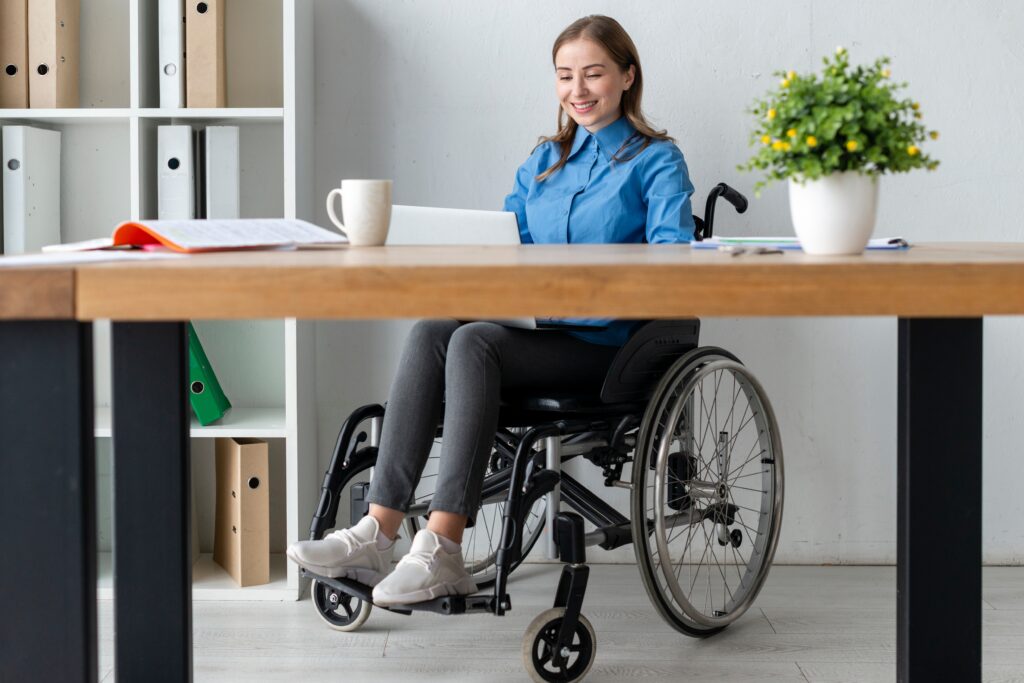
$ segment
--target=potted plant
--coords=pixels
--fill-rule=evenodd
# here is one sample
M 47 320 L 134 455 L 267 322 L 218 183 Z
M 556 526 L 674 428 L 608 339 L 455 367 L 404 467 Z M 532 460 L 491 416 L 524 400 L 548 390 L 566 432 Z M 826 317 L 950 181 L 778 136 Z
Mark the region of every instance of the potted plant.
M 927 138 L 937 140 L 938 131 L 927 131 L 921 122 L 922 114 L 918 102 L 897 96 L 896 92 L 908 84 L 892 82 L 888 57 L 878 58 L 873 65 L 850 67 L 848 51 L 840 46 L 831 57 L 823 57 L 824 68 L 821 75 L 776 71 L 780 85 L 755 102 L 750 111 L 756 118 L 756 126 L 751 136 L 751 144 L 759 149 L 739 170 L 764 170 L 766 178 L 755 184 L 755 194 L 773 180 L 788 180 L 791 213 L 795 231 L 805 251 L 814 254 L 861 254 L 874 229 L 879 174 L 905 172 L 918 168 L 935 169 L 939 164 L 920 149 Z

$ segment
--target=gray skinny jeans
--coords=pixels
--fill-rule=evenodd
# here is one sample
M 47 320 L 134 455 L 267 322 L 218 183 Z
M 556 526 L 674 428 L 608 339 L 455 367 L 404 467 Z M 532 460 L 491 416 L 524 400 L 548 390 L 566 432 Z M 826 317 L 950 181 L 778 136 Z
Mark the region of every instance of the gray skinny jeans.
M 497 428 L 501 390 L 515 388 L 598 391 L 618 348 L 589 343 L 561 331 L 516 329 L 489 322 L 461 323 L 451 319 L 418 321 L 406 342 L 390 392 L 374 474 L 367 501 L 397 510 L 407 511 L 429 455 L 444 404 L 443 438 L 434 495 L 429 508 L 468 516 L 472 525 L 479 505 L 484 476 Z

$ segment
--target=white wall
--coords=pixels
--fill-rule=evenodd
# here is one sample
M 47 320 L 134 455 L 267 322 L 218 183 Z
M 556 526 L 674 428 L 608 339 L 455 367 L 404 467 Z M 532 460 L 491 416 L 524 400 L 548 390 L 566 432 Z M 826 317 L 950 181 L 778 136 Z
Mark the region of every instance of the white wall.
M 817 70 L 821 56 L 844 44 L 856 62 L 890 54 L 894 78 L 911 82 L 908 94 L 921 101 L 925 124 L 943 136 L 927 150 L 943 162 L 938 171 L 888 177 L 882 182 L 877 235 L 900 234 L 912 240 L 1021 240 L 1024 236 L 1021 162 L 1024 97 L 1021 88 L 1024 5 L 1007 2 L 858 2 L 713 3 L 655 0 L 624 2 L 456 0 L 316 0 L 316 197 L 322 197 L 343 177 L 393 178 L 396 203 L 497 209 L 538 136 L 554 132 L 556 108 L 550 59 L 551 43 L 562 28 L 581 15 L 604 12 L 619 19 L 639 47 L 646 80 L 644 109 L 679 141 L 698 192 L 697 214 L 711 185 L 723 179 L 749 195 L 756 178 L 734 169 L 749 156 L 747 105 L 775 83 L 774 69 Z M 778 561 L 817 563 L 895 563 L 896 321 L 891 319 L 705 319 L 703 340 L 735 351 L 762 380 L 778 413 L 785 447 L 787 498 Z M 1021 563 L 1024 558 L 1024 456 L 1022 322 L 1014 319 L 990 319 L 985 322 L 984 549 L 988 563 Z M 325 468 L 341 419 L 359 403 L 383 400 L 408 323 L 320 323 L 317 338 L 321 463 Z M 784 186 L 772 186 L 741 216 L 719 211 L 719 233 L 791 234 Z

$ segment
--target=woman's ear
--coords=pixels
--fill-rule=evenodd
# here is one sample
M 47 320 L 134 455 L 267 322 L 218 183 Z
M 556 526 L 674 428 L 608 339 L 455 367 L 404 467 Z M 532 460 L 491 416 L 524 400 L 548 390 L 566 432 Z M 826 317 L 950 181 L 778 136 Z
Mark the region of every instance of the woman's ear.
M 632 85 L 634 81 L 635 77 L 635 65 L 630 65 L 628 69 L 624 75 L 624 91 L 628 91 Z

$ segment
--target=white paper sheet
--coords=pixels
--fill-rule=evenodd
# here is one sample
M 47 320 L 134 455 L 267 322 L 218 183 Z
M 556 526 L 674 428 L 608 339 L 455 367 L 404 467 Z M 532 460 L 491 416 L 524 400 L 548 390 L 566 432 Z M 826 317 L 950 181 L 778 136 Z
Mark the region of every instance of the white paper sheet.
M 130 250 L 109 250 L 105 251 L 87 251 L 64 253 L 38 253 L 9 256 L 0 256 L 0 267 L 18 267 L 54 265 L 58 266 L 82 264 L 110 261 L 143 261 L 182 258 L 188 255 L 169 252 L 153 252 Z

